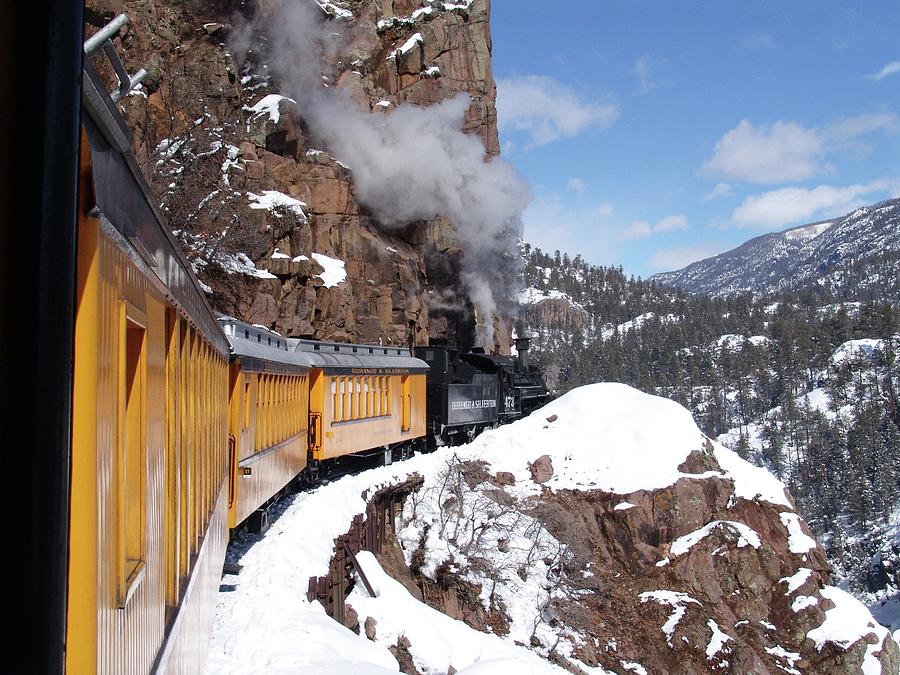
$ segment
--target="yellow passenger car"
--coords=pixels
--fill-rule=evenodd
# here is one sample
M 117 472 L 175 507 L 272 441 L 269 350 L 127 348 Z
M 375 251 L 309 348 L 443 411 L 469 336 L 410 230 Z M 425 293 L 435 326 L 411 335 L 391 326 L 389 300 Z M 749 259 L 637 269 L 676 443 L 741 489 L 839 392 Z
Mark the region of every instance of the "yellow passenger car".
M 76 298 L 66 650 L 67 673 L 202 672 L 227 538 L 227 482 L 228 344 L 181 252 L 169 233 L 130 151 L 131 136 L 96 72 L 87 62 L 84 71 L 84 131 L 82 144 L 76 275 Z
M 309 375 L 311 360 L 306 354 L 292 351 L 284 337 L 265 329 L 225 317 L 219 319 L 231 346 L 229 443 L 230 449 L 229 500 L 229 528 L 235 528 L 252 516 L 251 530 L 264 530 L 267 525 L 267 512 L 262 507 L 306 468 L 308 456 Z
M 384 451 L 386 463 L 417 448 L 424 441 L 426 412 L 426 374 L 429 366 L 404 348 L 296 340 L 295 351 L 309 356 L 313 363 L 310 379 L 310 456 L 315 463 L 352 454 L 367 454 Z

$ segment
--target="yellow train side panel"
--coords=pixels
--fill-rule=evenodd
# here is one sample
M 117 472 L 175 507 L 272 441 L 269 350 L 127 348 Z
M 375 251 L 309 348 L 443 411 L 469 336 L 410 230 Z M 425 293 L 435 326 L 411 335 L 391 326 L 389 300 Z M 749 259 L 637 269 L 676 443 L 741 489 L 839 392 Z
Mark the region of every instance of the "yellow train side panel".
M 170 343 L 165 298 L 123 250 L 123 242 L 94 218 L 82 217 L 79 232 L 73 430 L 69 602 L 67 633 L 67 673 L 149 673 L 160 656 L 171 672 L 203 672 L 215 597 L 227 540 L 226 482 L 227 398 L 227 363 L 192 328 L 183 327 L 192 349 L 183 351 Z M 181 401 L 190 415 L 173 415 Z M 166 363 L 177 356 L 181 364 Z M 181 606 L 172 605 L 183 594 Z
M 233 459 L 231 463 L 229 513 L 229 528 L 235 528 L 258 508 L 281 490 L 306 467 L 308 455 L 308 378 L 304 376 L 275 376 L 241 370 L 239 364 L 232 364 L 230 377 L 231 385 L 229 433 L 234 440 Z
M 197 556 L 194 573 L 187 585 L 179 614 L 175 616 L 169 638 L 160 656 L 158 672 L 201 675 L 205 671 L 211 628 L 214 619 L 218 590 L 222 572 L 222 565 L 228 540 L 227 520 L 228 516 L 227 504 L 228 494 L 227 485 L 222 485 L 214 508 L 207 535 Z
M 386 410 L 382 408 L 375 410 L 382 414 L 371 416 L 361 416 L 368 410 L 365 404 L 346 399 L 344 405 L 354 412 L 350 415 L 356 419 L 342 420 L 340 414 L 336 415 L 335 405 L 336 401 L 331 388 L 335 376 L 317 373 L 322 384 L 311 390 L 310 410 L 321 415 L 321 447 L 314 451 L 314 459 L 322 460 L 375 449 L 380 447 L 421 437 L 426 434 L 426 374 L 395 375 L 389 377 L 389 402 Z M 404 404 L 406 408 L 408 429 L 404 429 Z M 337 407 L 342 405 L 340 394 L 338 394 Z

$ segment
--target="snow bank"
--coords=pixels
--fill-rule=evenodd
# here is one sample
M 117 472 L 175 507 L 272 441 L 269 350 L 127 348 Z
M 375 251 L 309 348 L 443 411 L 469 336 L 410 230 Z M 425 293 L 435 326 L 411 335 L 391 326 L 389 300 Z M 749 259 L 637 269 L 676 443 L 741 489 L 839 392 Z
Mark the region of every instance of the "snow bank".
M 830 586 L 821 589 L 821 595 L 835 603 L 835 608 L 826 611 L 825 620 L 819 627 L 810 631 L 806 636 L 815 642 L 817 649 L 821 650 L 827 642 L 832 642 L 846 649 L 870 634 L 877 636 L 877 644 L 868 644 L 862 668 L 864 675 L 881 675 L 881 664 L 874 654 L 880 651 L 882 642 L 889 634 L 888 630 L 876 622 L 866 607 L 850 594 L 840 589 Z
M 517 302 L 521 305 L 532 305 L 540 303 L 547 300 L 562 300 L 579 309 L 583 309 L 583 307 L 572 299 L 569 295 L 562 291 L 556 289 L 542 290 L 534 287 L 530 287 L 520 291 Z
M 831 361 L 835 366 L 839 366 L 849 360 L 860 358 L 871 360 L 875 357 L 875 352 L 884 349 L 884 341 L 879 339 L 859 339 L 845 342 L 835 350 L 831 357 Z
M 361 585 L 357 584 L 347 600 L 358 614 L 361 625 L 370 616 L 377 621 L 376 638 L 381 644 L 392 645 L 403 635 L 411 642 L 411 652 L 418 669 L 425 673 L 445 674 L 452 665 L 458 672 L 468 674 L 473 672 L 496 673 L 515 664 L 516 672 L 545 673 L 565 673 L 561 669 L 495 635 L 478 632 L 462 622 L 451 618 L 413 598 L 404 586 L 387 575 L 371 552 L 360 552 L 358 560 L 376 595 L 373 599 Z M 483 668 L 470 668 L 479 665 Z
M 691 452 L 703 448 L 705 438 L 694 422 L 690 412 L 674 401 L 642 393 L 628 386 L 614 383 L 605 383 L 585 386 L 571 391 L 519 422 L 482 434 L 460 454 L 482 459 L 490 463 L 492 471 L 508 471 L 516 477 L 517 484 L 513 490 L 519 496 L 539 494 L 541 488 L 532 481 L 527 463 L 544 454 L 550 455 L 555 474 L 545 485 L 552 489 L 597 489 L 625 495 L 641 490 L 653 490 L 670 486 L 682 477 L 705 478 L 724 475 L 717 472 L 702 474 L 686 474 L 677 470 Z M 546 420 L 555 415 L 553 423 Z

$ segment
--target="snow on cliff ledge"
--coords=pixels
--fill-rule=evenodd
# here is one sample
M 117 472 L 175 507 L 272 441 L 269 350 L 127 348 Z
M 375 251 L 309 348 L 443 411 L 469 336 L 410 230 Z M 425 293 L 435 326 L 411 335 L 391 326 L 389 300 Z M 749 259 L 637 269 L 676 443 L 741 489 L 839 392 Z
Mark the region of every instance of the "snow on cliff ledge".
M 395 660 L 384 644 L 374 643 L 327 618 L 320 604 L 306 601 L 308 578 L 326 573 L 335 539 L 346 532 L 354 515 L 366 511 L 362 492 L 404 479 L 416 472 L 432 483 L 453 458 L 487 461 L 492 472 L 510 471 L 517 480 L 508 493 L 517 497 L 540 494 L 542 489 L 602 490 L 624 495 L 637 491 L 665 488 L 687 475 L 695 479 L 722 477 L 734 479 L 736 496 L 791 508 L 782 483 L 765 471 L 752 466 L 724 447 L 712 444 L 721 471 L 685 475 L 678 467 L 694 452 L 710 446 L 687 410 L 676 403 L 617 384 L 596 384 L 571 391 L 520 422 L 486 432 L 466 446 L 439 449 L 408 461 L 346 477 L 295 497 L 264 537 L 241 556 L 242 573 L 223 577 L 207 671 L 211 673 L 374 673 L 398 671 Z M 526 672 L 562 672 L 522 644 L 476 631 L 459 622 L 444 626 L 449 619 L 403 595 L 390 580 L 381 579 L 377 563 L 363 556 L 367 569 L 387 590 L 366 613 L 380 615 L 378 633 L 404 632 L 404 626 L 433 624 L 445 639 L 440 648 L 416 652 L 416 660 L 426 673 L 447 672 L 447 657 L 460 674 L 498 672 Z M 845 612 L 849 628 L 838 636 L 824 632 L 817 640 L 845 642 L 870 631 L 868 612 L 858 617 Z M 545 453 L 551 456 L 555 475 L 542 487 L 534 482 L 527 464 Z M 362 611 L 362 597 L 354 600 Z

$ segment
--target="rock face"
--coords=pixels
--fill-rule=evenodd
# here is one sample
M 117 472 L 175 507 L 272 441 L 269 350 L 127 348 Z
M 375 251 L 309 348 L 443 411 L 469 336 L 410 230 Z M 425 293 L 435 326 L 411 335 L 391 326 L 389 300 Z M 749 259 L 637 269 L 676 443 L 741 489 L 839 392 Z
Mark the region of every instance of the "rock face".
M 88 0 L 88 20 L 98 26 L 124 10 L 132 21 L 116 42 L 130 70 L 145 67 L 149 73 L 142 89 L 125 98 L 121 106 L 134 133 L 134 150 L 162 207 L 204 284 L 213 308 L 290 336 L 394 344 L 426 344 L 431 340 L 471 343 L 475 318 L 458 285 L 460 249 L 453 224 L 441 219 L 413 222 L 401 230 L 383 228 L 358 203 L 352 173 L 313 141 L 292 100 L 283 96 L 241 21 L 271 3 L 210 0 L 183 3 L 172 0 Z M 338 54 L 331 54 L 328 81 L 377 116 L 403 104 L 426 106 L 466 92 L 473 98 L 464 120 L 464 130 L 481 138 L 487 155 L 499 154 L 495 103 L 496 87 L 491 73 L 490 0 L 450 3 L 403 0 L 319 2 L 345 38 Z M 499 320 L 493 347 L 508 353 L 509 321 Z M 345 278 L 329 281 L 328 264 L 313 253 L 344 262 Z M 417 33 L 423 37 L 414 49 L 398 54 L 397 47 Z

